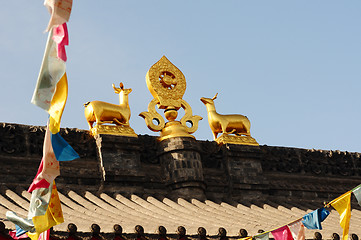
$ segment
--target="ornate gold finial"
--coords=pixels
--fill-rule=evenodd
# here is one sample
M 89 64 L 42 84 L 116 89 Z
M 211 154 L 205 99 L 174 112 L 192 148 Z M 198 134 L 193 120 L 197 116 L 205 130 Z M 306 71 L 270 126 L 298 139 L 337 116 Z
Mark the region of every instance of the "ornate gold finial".
M 208 115 L 208 119 L 209 125 L 212 131 L 214 136 L 214 140 L 219 144 L 229 143 L 234 144 L 250 145 L 257 146 L 259 145 L 254 138 L 251 137 L 250 132 L 250 123 L 249 119 L 245 116 L 238 114 L 226 115 L 222 115 L 217 113 L 215 108 L 214 101 L 217 97 L 218 93 L 212 98 L 206 98 L 202 97 L 200 100 L 204 103 L 207 109 Z M 217 138 L 218 133 L 222 133 L 222 135 Z M 235 135 L 229 135 L 233 133 Z
M 160 131 L 160 141 L 172 137 L 195 137 L 190 134 L 195 132 L 198 128 L 198 122 L 203 118 L 192 114 L 192 110 L 190 106 L 186 101 L 182 99 L 186 89 L 186 81 L 183 73 L 164 56 L 150 68 L 146 75 L 146 80 L 147 86 L 154 98 L 148 105 L 148 112 L 143 112 L 138 115 L 143 117 L 149 129 L 156 132 Z M 178 115 L 177 111 L 181 108 L 184 108 L 185 114 L 180 121 L 175 121 Z M 157 105 L 159 109 L 165 109 L 164 114 L 168 122 L 166 123 L 162 116 L 157 112 L 155 106 Z M 191 125 L 189 128 L 187 123 Z
M 161 109 L 165 109 L 171 107 L 175 108 L 178 110 L 181 106 L 181 101 L 186 89 L 186 81 L 184 76 L 182 72 L 175 66 L 164 56 L 150 68 L 146 75 L 146 80 L 147 86 L 154 98 L 159 100 L 158 107 Z
M 109 103 L 100 101 L 96 101 L 88 102 L 84 104 L 85 108 L 84 113 L 89 126 L 90 132 L 93 136 L 100 134 L 106 134 L 126 136 L 137 137 L 134 131 L 129 125 L 129 121 L 131 113 L 128 101 L 128 96 L 132 89 L 125 89 L 123 83 L 120 83 L 120 87 L 118 89 L 113 83 L 112 85 L 115 93 L 119 95 L 119 105 Z M 93 127 L 94 122 L 97 124 Z

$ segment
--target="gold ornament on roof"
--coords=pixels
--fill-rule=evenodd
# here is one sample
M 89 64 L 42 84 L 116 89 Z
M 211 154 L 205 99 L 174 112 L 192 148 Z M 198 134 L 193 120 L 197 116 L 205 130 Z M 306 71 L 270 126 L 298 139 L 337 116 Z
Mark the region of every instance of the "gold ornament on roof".
M 184 76 L 182 72 L 175 66 L 164 56 L 150 68 L 146 75 L 146 80 L 147 86 L 154 98 L 159 100 L 158 107 L 161 109 L 165 109 L 171 106 L 178 110 L 181 106 L 181 101 L 186 89 L 186 81 Z
M 190 134 L 195 132 L 198 128 L 198 122 L 203 118 L 192 114 L 192 110 L 190 106 L 186 101 L 182 99 L 186 89 L 186 81 L 183 73 L 164 56 L 150 68 L 146 75 L 146 80 L 147 86 L 154 98 L 148 105 L 148 112 L 143 112 L 138 115 L 143 117 L 149 129 L 156 132 L 160 131 L 160 140 L 162 140 L 173 137 L 195 137 Z M 184 108 L 185 114 L 180 121 L 175 121 L 178 115 L 178 111 L 180 108 Z M 156 106 L 160 109 L 164 109 L 164 114 L 168 122 L 165 122 L 164 118 L 156 111 Z
M 85 108 L 84 113 L 89 126 L 90 131 L 93 136 L 99 134 L 106 134 L 126 136 L 137 137 L 134 131 L 129 125 L 129 121 L 131 113 L 128 101 L 128 95 L 132 92 L 131 88 L 125 90 L 123 83 L 121 83 L 119 88 L 112 84 L 115 93 L 119 95 L 119 105 L 105 102 L 101 101 L 96 101 L 88 102 L 84 104 Z M 94 122 L 97 125 L 93 126 Z
M 257 146 L 259 145 L 254 138 L 251 137 L 250 130 L 251 123 L 247 117 L 239 114 L 223 115 L 217 113 L 215 107 L 214 101 L 217 97 L 218 93 L 212 98 L 207 98 L 203 97 L 200 99 L 205 105 L 207 109 L 208 115 L 208 122 L 214 136 L 214 140 L 219 144 L 229 143 L 234 144 L 250 145 Z M 222 135 L 217 138 L 217 134 L 222 133 Z

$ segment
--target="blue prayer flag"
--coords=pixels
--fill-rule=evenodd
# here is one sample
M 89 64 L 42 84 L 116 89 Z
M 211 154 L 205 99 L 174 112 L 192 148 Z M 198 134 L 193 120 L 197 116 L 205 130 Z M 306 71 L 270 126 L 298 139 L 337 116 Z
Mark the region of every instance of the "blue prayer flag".
M 71 146 L 61 137 L 59 133 L 55 133 L 57 134 L 51 134 L 51 142 L 55 156 L 58 161 L 70 161 L 79 158 L 79 156 Z
M 24 230 L 17 225 L 15 223 L 16 231 L 16 237 L 18 237 L 26 233 L 27 231 Z
M 321 222 L 325 220 L 330 213 L 329 211 L 324 208 L 320 208 L 310 213 L 306 214 L 303 218 L 302 222 L 304 226 L 308 229 L 322 229 Z

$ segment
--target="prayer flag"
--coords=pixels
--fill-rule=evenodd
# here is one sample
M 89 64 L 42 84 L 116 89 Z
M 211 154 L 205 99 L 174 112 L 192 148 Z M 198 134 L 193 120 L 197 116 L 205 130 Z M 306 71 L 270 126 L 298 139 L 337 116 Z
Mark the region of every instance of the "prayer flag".
M 254 236 L 255 239 L 258 240 L 269 240 L 269 232 L 266 233 L 265 233 L 258 235 Z
M 57 57 L 64 61 L 64 63 L 67 59 L 65 48 L 65 45 L 68 45 L 69 43 L 67 27 L 66 23 L 64 23 L 54 28 L 52 39 L 57 43 Z
M 303 224 L 302 223 L 298 234 L 296 240 L 305 240 L 305 228 Z
M 304 225 L 302 223 L 302 219 L 301 219 L 289 224 L 288 225 L 288 226 L 290 230 L 294 240 L 304 240 L 305 238 Z
M 65 73 L 65 62 L 57 57 L 56 43 L 52 39 L 53 29 L 49 33 L 45 51 L 41 67 L 36 86 L 32 99 L 32 103 L 47 111 L 49 110 L 51 105 L 54 94 L 55 94 L 56 86 Z
M 330 213 L 329 211 L 324 208 L 320 208 L 310 213 L 306 214 L 303 218 L 302 222 L 305 227 L 309 229 L 322 229 L 321 222 L 325 220 Z
M 49 116 L 49 125 L 50 131 L 54 134 L 58 133 L 60 130 L 60 123 L 62 114 L 66 103 L 68 90 L 67 77 L 66 73 L 64 73 L 64 74 L 57 84 L 56 87 L 55 93 L 52 98 L 52 100 L 50 106 L 48 110 Z
M 16 227 L 15 233 L 16 232 L 15 236 L 17 237 L 24 236 L 26 237 L 26 235 L 23 235 L 27 232 L 25 231 L 18 226 L 16 224 L 15 228 Z
M 353 193 L 357 200 L 359 205 L 361 206 L 361 185 L 358 186 L 352 190 Z
M 330 205 L 336 209 L 340 216 L 340 224 L 343 229 L 343 240 L 348 240 L 349 226 L 351 215 L 351 206 L 350 202 L 351 198 L 351 191 L 348 191 L 348 192 L 335 199 L 329 203 Z
M 70 161 L 79 158 L 79 156 L 71 146 L 63 139 L 59 133 L 55 134 L 51 134 L 51 138 L 52 148 L 56 157 L 57 161 Z
M 292 234 L 290 230 L 287 225 L 286 225 L 271 232 L 275 240 L 293 240 Z
M 60 25 L 68 21 L 71 13 L 72 7 L 72 0 L 45 0 L 44 3 L 51 15 L 46 31 L 49 31 L 53 26 Z

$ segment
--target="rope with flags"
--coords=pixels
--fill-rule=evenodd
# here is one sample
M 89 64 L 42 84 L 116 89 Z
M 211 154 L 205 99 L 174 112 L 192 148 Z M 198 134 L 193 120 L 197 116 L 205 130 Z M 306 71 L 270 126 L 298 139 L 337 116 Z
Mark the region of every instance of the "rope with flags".
M 66 102 L 68 93 L 68 87 L 65 63 L 67 59 L 65 49 L 65 45 L 69 44 L 67 27 L 66 23 L 69 19 L 72 7 L 72 0 L 45 0 L 44 4 L 48 9 L 51 15 L 50 21 L 46 30 L 49 32 L 44 55 L 36 86 L 31 102 L 47 111 L 49 115 L 43 146 L 43 156 L 37 173 L 33 181 L 28 190 L 28 192 L 32 193 L 27 218 L 25 219 L 10 211 L 6 212 L 6 217 L 15 224 L 16 230 L 12 235 L 15 239 L 20 238 L 29 237 L 33 240 L 44 239 L 49 239 L 49 229 L 54 226 L 63 222 L 64 220 L 60 201 L 55 183 L 55 178 L 60 175 L 60 168 L 59 161 L 70 161 L 80 157 L 74 150 L 60 135 L 60 123 Z
M 340 225 L 343 230 L 343 235 L 342 240 L 347 240 L 348 238 L 349 229 L 351 214 L 351 193 L 353 193 L 357 200 L 359 205 L 361 206 L 361 184 L 345 193 L 328 203 L 325 204 L 324 207 L 315 210 L 307 214 L 302 217 L 284 225 L 248 238 L 241 238 L 245 240 L 247 239 L 264 240 L 269 240 L 269 233 L 273 233 L 272 234 L 275 240 L 305 240 L 305 229 L 317 229 L 322 230 L 321 222 L 325 220 L 330 213 L 326 208 L 330 208 L 331 205 L 340 215 Z

